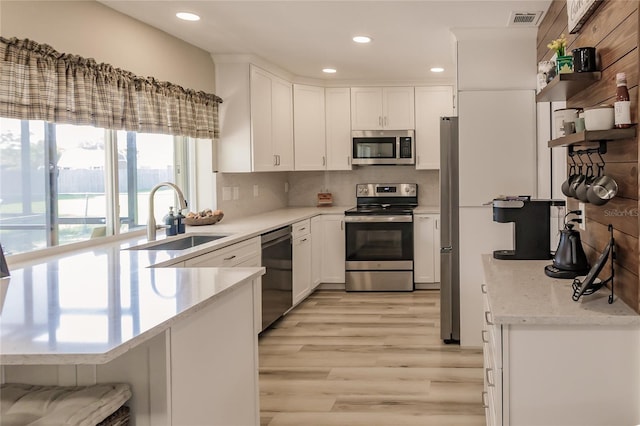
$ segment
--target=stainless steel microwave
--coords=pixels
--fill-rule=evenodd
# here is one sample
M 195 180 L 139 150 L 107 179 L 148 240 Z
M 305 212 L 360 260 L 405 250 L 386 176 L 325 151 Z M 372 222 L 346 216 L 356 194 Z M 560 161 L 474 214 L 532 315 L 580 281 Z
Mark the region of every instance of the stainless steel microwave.
M 370 131 L 352 131 L 352 164 L 357 165 L 410 165 L 415 164 L 415 139 L 413 130 L 404 130 L 400 131 L 380 130 Z

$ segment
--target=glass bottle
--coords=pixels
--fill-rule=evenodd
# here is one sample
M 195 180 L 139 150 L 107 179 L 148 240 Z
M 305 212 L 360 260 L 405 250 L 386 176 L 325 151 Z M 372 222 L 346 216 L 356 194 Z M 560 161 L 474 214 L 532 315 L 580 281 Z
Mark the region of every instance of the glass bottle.
M 616 83 L 617 87 L 616 94 L 616 99 L 614 104 L 615 112 L 615 128 L 627 128 L 631 126 L 630 99 L 627 86 L 626 73 L 617 73 L 616 78 Z
M 173 207 L 170 207 L 169 213 L 164 217 L 164 223 L 166 230 L 165 232 L 167 236 L 172 236 L 177 235 L 177 228 L 176 217 L 173 212 Z

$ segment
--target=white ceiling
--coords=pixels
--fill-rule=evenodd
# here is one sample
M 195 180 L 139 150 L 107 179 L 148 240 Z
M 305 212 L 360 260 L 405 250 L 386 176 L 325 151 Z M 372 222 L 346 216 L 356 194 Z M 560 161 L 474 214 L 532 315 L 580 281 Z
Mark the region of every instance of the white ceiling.
M 255 55 L 297 76 L 325 80 L 388 83 L 401 82 L 452 83 L 455 79 L 455 39 L 450 31 L 455 28 L 508 28 L 511 12 L 535 12 L 547 10 L 552 0 L 530 0 L 366 1 L 312 1 L 302 0 L 280 1 L 224 1 L 210 0 L 188 1 L 145 0 L 141 1 L 100 0 L 103 4 L 166 32 L 214 54 L 250 54 Z M 174 17 L 177 11 L 190 11 L 202 16 L 199 22 L 182 22 Z M 350 40 L 357 34 L 369 35 L 374 41 L 367 45 L 357 45 Z M 332 75 L 322 74 L 321 69 L 326 67 L 336 68 L 338 72 Z M 434 66 L 444 67 L 446 72 L 439 74 L 430 73 L 429 69 Z

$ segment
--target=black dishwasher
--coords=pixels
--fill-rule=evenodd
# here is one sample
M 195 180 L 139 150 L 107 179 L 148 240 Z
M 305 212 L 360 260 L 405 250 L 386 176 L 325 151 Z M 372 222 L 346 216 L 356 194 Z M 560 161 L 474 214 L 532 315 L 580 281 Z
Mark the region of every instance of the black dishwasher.
M 266 274 L 262 276 L 262 331 L 268 327 L 292 307 L 293 292 L 292 283 L 292 248 L 291 227 L 287 226 L 261 235 L 262 259 L 262 264 L 266 269 Z

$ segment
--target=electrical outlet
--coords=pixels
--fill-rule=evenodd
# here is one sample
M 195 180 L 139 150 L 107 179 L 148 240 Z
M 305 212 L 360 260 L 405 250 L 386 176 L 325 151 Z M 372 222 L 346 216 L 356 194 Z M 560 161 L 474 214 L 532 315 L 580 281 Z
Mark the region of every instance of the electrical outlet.
M 579 229 L 584 230 L 586 230 L 586 216 L 585 203 L 580 202 L 579 205 L 578 209 L 582 212 L 581 217 L 582 221 L 583 222 L 579 223 Z
M 288 182 L 285 182 L 284 187 L 284 192 L 287 193 L 288 193 L 289 189 L 289 185 Z
M 253 186 L 253 195 L 254 197 L 258 197 L 259 195 L 259 185 L 255 184 Z
M 232 188 L 230 187 L 223 187 L 222 190 L 222 197 L 223 201 L 230 201 L 232 198 Z
M 239 187 L 233 187 L 233 200 L 238 200 L 240 196 Z

